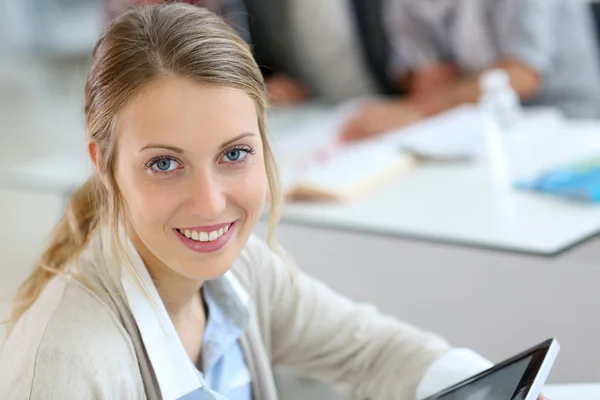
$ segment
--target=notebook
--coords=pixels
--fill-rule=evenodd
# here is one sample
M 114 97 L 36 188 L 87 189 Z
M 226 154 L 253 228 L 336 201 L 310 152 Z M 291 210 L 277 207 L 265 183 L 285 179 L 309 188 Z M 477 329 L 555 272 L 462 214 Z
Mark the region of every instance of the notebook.
M 414 168 L 414 158 L 400 151 L 397 146 L 377 140 L 359 142 L 352 144 L 341 144 L 337 137 L 342 126 L 360 105 L 361 101 L 355 100 L 334 108 L 302 109 L 277 115 L 275 120 L 271 117 L 271 123 L 275 122 L 274 134 L 271 142 L 279 170 L 284 195 L 287 200 L 307 201 L 325 201 L 344 202 L 356 200 L 383 187 L 389 182 Z
M 301 160 L 294 165 L 282 169 L 284 197 L 289 200 L 310 200 L 343 202 L 356 200 L 365 195 L 374 191 L 413 169 L 415 165 L 414 158 L 385 143 L 377 142 L 372 142 L 353 145 L 340 145 L 327 147 L 312 153 L 312 158 Z
M 486 134 L 483 111 L 476 105 L 463 105 L 426 119 L 411 126 L 387 133 L 382 139 L 394 144 L 403 150 L 412 154 L 424 161 L 441 162 L 452 162 L 473 161 L 489 157 L 489 138 Z M 538 107 L 523 109 L 518 125 L 518 129 L 526 131 L 535 131 L 548 133 L 555 131 L 561 127 L 564 120 L 558 109 Z
M 471 105 L 467 105 L 453 109 L 410 126 L 386 134 L 382 139 L 417 157 L 421 160 L 437 162 L 470 161 L 481 157 L 485 151 L 485 137 L 483 133 L 482 117 L 478 107 Z

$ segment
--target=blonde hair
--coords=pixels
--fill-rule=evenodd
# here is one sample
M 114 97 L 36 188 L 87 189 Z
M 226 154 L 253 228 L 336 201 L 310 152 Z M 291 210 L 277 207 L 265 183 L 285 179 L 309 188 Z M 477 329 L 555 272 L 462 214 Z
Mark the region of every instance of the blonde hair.
M 85 109 L 88 139 L 96 143 L 104 182 L 96 174 L 71 196 L 65 214 L 56 226 L 48 244 L 31 274 L 21 286 L 15 297 L 9 321 L 9 329 L 35 301 L 50 279 L 57 273 L 64 273 L 68 265 L 78 259 L 94 232 L 99 229 L 109 229 L 111 238 L 118 238 L 123 206 L 114 175 L 117 140 L 115 128 L 119 113 L 128 102 L 154 79 L 165 75 L 186 77 L 201 82 L 236 88 L 245 91 L 256 103 L 260 132 L 263 142 L 269 193 L 270 212 L 267 238 L 270 244 L 279 217 L 280 197 L 275 161 L 266 136 L 265 112 L 267 107 L 267 97 L 263 78 L 248 46 L 225 22 L 207 10 L 181 4 L 150 6 L 132 10 L 119 17 L 108 26 L 93 50 L 91 67 L 85 87 Z M 115 243 L 119 250 L 123 250 L 122 243 Z

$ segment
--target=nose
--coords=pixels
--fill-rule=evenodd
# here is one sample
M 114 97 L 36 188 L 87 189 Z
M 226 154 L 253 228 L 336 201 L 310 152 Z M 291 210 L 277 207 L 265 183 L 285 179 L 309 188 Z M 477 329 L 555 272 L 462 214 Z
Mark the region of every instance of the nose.
M 214 220 L 225 210 L 226 204 L 226 194 L 222 183 L 218 176 L 208 168 L 202 171 L 196 171 L 189 183 L 189 198 L 190 212 L 201 217 L 207 221 Z

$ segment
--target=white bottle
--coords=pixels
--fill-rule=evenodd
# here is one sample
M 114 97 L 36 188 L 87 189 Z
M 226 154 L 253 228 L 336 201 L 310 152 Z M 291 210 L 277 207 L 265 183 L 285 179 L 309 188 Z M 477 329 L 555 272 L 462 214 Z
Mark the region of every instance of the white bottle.
M 493 181 L 496 186 L 511 188 L 514 181 L 519 177 L 521 160 L 522 140 L 519 130 L 519 123 L 522 111 L 519 98 L 517 94 L 510 84 L 509 76 L 505 70 L 495 69 L 483 73 L 479 81 L 481 93 L 479 104 L 483 121 L 489 166 Z
M 489 117 L 493 118 L 503 131 L 509 131 L 514 128 L 521 116 L 521 107 L 519 98 L 517 94 L 510 84 L 508 73 L 501 69 L 495 69 L 484 72 L 481 76 L 479 82 L 481 91 L 480 104 L 483 112 Z

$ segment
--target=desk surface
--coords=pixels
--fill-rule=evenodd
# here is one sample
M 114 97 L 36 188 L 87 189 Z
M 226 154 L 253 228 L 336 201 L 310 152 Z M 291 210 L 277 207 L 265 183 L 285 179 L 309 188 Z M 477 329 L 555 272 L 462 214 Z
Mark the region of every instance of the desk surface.
M 286 205 L 282 221 L 295 223 L 443 242 L 545 255 L 552 255 L 596 234 L 600 228 L 600 207 L 592 205 L 576 204 L 528 193 L 492 188 L 487 169 L 467 166 L 425 166 L 375 193 L 356 202 L 343 205 L 304 203 Z
M 544 395 L 553 400 L 596 400 L 600 399 L 600 383 L 598 384 L 585 384 L 563 385 L 548 385 L 544 390 Z
M 596 234 L 600 229 L 600 206 L 577 204 L 528 193 L 514 191 L 494 183 L 489 166 L 485 164 L 431 164 L 421 166 L 413 172 L 353 203 L 343 205 L 310 203 L 285 205 L 283 216 L 284 222 L 402 237 L 550 256 L 559 253 Z M 92 170 L 83 154 L 66 154 L 50 159 L 42 159 L 14 167 L 10 179 L 21 186 L 67 195 L 80 185 Z M 600 123 L 592 121 L 579 121 L 566 124 L 566 132 L 543 142 L 547 150 L 577 146 L 563 155 L 566 160 L 573 154 L 580 154 L 583 147 L 592 154 L 600 154 Z M 277 136 L 285 133 L 286 129 L 325 116 L 323 110 L 315 107 L 306 110 L 282 113 L 271 119 L 271 130 Z

